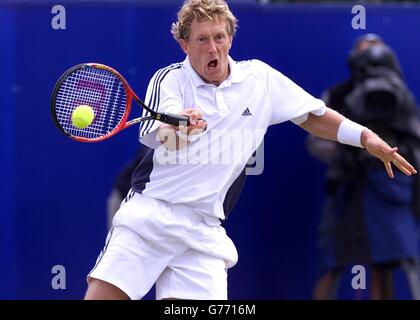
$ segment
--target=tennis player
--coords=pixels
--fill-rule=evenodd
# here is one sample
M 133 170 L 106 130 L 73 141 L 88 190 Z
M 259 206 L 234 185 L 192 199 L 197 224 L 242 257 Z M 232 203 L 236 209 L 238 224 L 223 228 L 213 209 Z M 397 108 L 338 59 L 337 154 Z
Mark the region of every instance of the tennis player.
M 224 0 L 187 0 L 178 13 L 178 21 L 172 25 L 172 33 L 187 56 L 184 61 L 159 70 L 152 78 L 146 94 L 146 103 L 156 110 L 189 115 L 192 123 L 188 128 L 175 127 L 151 121 L 140 127 L 140 142 L 153 149 L 141 162 L 133 174 L 132 188 L 116 214 L 105 245 L 88 277 L 89 284 L 85 299 L 141 299 L 156 284 L 156 299 L 228 299 L 227 270 L 236 264 L 238 257 L 235 246 L 221 225 L 226 216 L 223 207 L 225 197 L 233 183 L 243 170 L 248 159 L 260 144 L 268 127 L 289 120 L 316 136 L 363 148 L 383 162 L 389 176 L 393 177 L 392 164 L 409 176 L 417 171 L 391 147 L 373 132 L 330 109 L 320 100 L 313 97 L 281 73 L 260 60 L 234 61 L 229 55 L 238 22 Z

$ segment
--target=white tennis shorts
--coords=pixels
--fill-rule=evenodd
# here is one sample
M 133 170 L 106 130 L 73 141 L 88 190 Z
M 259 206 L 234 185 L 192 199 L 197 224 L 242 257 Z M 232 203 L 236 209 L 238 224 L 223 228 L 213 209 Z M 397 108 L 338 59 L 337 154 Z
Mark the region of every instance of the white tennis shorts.
M 227 269 L 235 265 L 238 257 L 236 248 L 223 227 L 219 225 L 211 226 L 205 223 L 204 218 L 187 206 L 179 204 L 170 204 L 163 201 L 150 198 L 140 194 L 131 192 L 129 200 L 121 205 L 113 220 L 113 226 L 108 234 L 105 246 L 100 254 L 94 267 L 88 276 L 88 283 L 91 278 L 99 279 L 114 285 L 123 291 L 132 299 L 141 299 L 152 287 L 156 283 L 156 299 L 170 298 L 208 300 L 213 299 L 223 300 L 227 299 Z

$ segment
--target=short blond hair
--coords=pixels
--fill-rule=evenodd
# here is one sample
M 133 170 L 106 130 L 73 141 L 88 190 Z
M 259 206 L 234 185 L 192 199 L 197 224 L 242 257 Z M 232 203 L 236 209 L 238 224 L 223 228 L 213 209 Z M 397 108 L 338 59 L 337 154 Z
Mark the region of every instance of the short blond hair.
M 178 21 L 172 24 L 171 33 L 177 41 L 182 40 L 188 40 L 190 32 L 191 23 L 195 20 L 200 21 L 207 20 L 226 21 L 228 34 L 233 37 L 235 35 L 237 27 L 237 20 L 230 10 L 225 0 L 186 0 L 178 13 Z

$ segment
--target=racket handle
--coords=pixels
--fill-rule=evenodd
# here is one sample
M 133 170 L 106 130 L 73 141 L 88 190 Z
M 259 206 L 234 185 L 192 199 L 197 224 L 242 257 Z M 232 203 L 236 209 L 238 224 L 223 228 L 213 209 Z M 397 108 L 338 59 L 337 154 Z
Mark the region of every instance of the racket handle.
M 181 124 L 184 125 L 188 126 L 190 125 L 189 118 L 188 116 L 170 113 L 169 113 L 162 112 L 157 114 L 156 119 L 160 121 L 171 125 L 178 126 Z
M 156 118 L 158 120 L 165 123 L 176 126 L 179 126 L 180 124 L 188 126 L 190 125 L 189 117 L 188 116 L 171 113 L 167 113 L 163 112 L 157 115 Z M 207 121 L 204 119 L 199 119 L 202 120 Z

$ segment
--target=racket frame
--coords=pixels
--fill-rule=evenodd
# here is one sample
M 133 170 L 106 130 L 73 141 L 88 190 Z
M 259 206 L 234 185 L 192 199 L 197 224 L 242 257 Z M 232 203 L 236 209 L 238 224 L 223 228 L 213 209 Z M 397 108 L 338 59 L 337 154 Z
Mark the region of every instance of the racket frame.
M 72 67 L 63 73 L 56 83 L 51 98 L 51 116 L 55 125 L 62 133 L 79 142 L 97 142 L 105 140 L 111 137 L 124 129 L 141 122 L 155 119 L 159 121 L 175 125 L 174 121 L 185 121 L 187 126 L 190 124 L 187 116 L 171 114 L 162 112 L 157 112 L 148 107 L 142 100 L 140 100 L 123 76 L 116 70 L 108 66 L 97 63 L 82 63 Z M 117 126 L 106 134 L 96 138 L 87 138 L 73 135 L 66 131 L 59 123 L 55 110 L 55 106 L 57 95 L 63 83 L 68 77 L 71 74 L 80 69 L 85 67 L 90 67 L 98 69 L 102 69 L 112 73 L 114 75 L 122 82 L 126 97 L 125 111 L 121 120 Z M 137 118 L 128 121 L 128 118 L 131 111 L 132 99 L 151 115 Z

